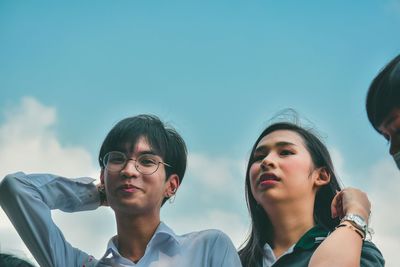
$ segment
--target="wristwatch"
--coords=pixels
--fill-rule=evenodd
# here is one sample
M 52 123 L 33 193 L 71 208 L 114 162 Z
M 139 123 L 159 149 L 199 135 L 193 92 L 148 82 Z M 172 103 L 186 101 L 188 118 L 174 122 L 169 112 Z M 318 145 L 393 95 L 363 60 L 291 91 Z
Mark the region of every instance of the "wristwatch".
M 355 214 L 353 214 L 349 213 L 351 214 L 347 214 L 341 219 L 341 223 L 345 221 L 347 221 L 353 225 L 355 227 L 364 233 L 364 237 L 366 235 L 368 226 L 367 222 L 366 222 L 362 216 Z

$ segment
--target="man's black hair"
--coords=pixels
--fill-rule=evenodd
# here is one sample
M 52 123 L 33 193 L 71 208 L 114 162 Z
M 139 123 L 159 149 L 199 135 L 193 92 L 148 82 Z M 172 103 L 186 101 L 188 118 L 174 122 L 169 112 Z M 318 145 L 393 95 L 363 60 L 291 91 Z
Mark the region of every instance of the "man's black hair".
M 366 103 L 366 107 L 368 118 L 370 122 L 377 131 L 380 132 L 378 128 L 387 117 L 394 108 L 399 107 L 400 109 L 400 55 L 398 55 L 385 66 L 375 78 L 372 82 L 369 88 L 367 95 Z

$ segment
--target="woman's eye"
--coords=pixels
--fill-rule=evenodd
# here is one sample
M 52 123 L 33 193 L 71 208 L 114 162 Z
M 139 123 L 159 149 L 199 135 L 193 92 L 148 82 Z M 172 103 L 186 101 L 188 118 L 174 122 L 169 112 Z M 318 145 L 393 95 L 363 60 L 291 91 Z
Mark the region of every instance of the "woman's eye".
M 280 155 L 285 156 L 289 155 L 293 155 L 295 153 L 289 150 L 282 150 L 280 153 Z
M 265 155 L 255 155 L 253 158 L 253 162 L 262 161 L 265 157 Z

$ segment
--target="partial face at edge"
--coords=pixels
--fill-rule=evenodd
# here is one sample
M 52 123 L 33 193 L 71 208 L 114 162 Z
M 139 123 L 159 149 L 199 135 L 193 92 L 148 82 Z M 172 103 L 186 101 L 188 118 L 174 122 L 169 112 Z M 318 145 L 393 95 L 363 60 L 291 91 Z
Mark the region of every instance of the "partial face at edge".
M 400 108 L 394 108 L 378 128 L 381 133 L 390 143 L 390 148 L 389 152 L 392 156 L 393 155 L 400 151 Z
M 389 152 L 393 157 L 399 170 L 400 170 L 400 108 L 394 108 L 378 128 L 381 134 L 387 139 L 390 144 L 390 147 Z

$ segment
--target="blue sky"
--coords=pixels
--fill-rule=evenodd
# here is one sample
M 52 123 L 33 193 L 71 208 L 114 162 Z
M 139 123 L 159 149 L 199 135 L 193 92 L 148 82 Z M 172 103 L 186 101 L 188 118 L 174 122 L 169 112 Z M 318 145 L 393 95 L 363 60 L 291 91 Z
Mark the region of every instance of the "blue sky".
M 121 1 L 0 1 L 0 134 L 0 143 L 7 148 L 0 153 L 0 171 L 2 175 L 17 170 L 46 172 L 51 170 L 67 175 L 74 169 L 73 175 L 94 175 L 97 170 L 96 159 L 99 146 L 111 126 L 122 118 L 141 113 L 153 113 L 175 126 L 187 142 L 190 154 L 189 169 L 175 204 L 163 211 L 166 221 L 183 230 L 208 227 L 223 228 L 227 220 L 237 219 L 236 228 L 246 229 L 248 221 L 242 193 L 244 163 L 253 142 L 271 117 L 283 108 L 293 108 L 315 125 L 333 152 L 339 174 L 346 185 L 358 186 L 367 191 L 381 210 L 380 216 L 390 218 L 390 211 L 382 208 L 396 198 L 381 194 L 400 187 L 398 175 L 387 153 L 388 147 L 368 123 L 364 106 L 366 91 L 372 79 L 383 65 L 400 52 L 400 0 L 375 1 L 336 1 L 329 3 L 314 1 L 303 2 L 297 6 L 288 1 Z M 400 219 L 389 224 L 376 225 L 377 241 L 389 262 L 395 248 L 400 248 L 400 232 L 389 232 L 400 225 Z M 94 253 L 98 257 L 112 233 L 111 229 L 98 243 L 104 242 Z M 61 159 L 48 168 L 46 152 Z M 77 245 L 87 245 L 69 230 L 65 229 Z M 10 141 L 9 129 L 14 129 L 21 142 Z M 108 215 L 105 227 L 113 228 L 113 214 L 102 211 Z M 42 152 L 32 145 L 32 140 L 41 140 Z M 88 223 L 101 215 L 85 215 Z M 8 226 L 3 214 L 0 220 L 6 230 Z M 10 250 L 4 241 L 0 239 L 3 250 Z M 37 161 L 33 162 L 25 154 L 33 154 Z M 239 234 L 231 238 L 239 245 Z M 16 147 L 24 151 L 23 161 Z M 391 177 L 385 177 L 386 184 L 382 184 L 383 173 Z M 195 224 L 197 216 L 205 221 Z M 232 235 L 234 231 L 222 229 Z

